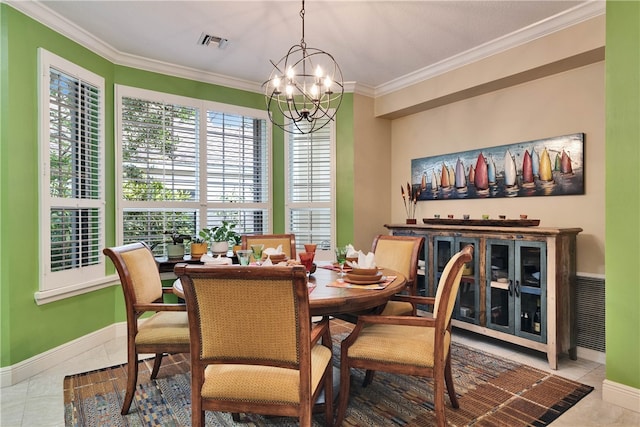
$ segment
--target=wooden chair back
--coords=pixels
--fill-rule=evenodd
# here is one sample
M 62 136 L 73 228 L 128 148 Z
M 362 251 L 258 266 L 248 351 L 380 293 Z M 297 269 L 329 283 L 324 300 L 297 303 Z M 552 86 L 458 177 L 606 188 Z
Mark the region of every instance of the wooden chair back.
M 251 245 L 256 244 L 264 244 L 264 248 L 276 248 L 281 245 L 283 253 L 290 259 L 296 259 L 296 249 L 295 234 L 264 234 L 262 235 L 245 235 L 241 236 L 242 244 L 242 249 L 251 249 Z
M 188 309 L 191 340 L 192 397 L 192 420 L 194 426 L 204 425 L 204 411 L 245 412 L 299 417 L 300 425 L 310 426 L 313 405 L 324 387 L 328 398 L 332 398 L 331 338 L 327 318 L 311 330 L 307 280 L 304 266 L 278 266 L 266 267 L 230 265 L 222 266 L 191 265 L 181 264 L 174 270 L 182 282 Z M 333 405 L 325 405 L 325 415 L 329 425 L 333 422 Z
M 424 237 L 408 236 L 379 235 L 373 240 L 372 251 L 375 255 L 375 261 L 377 266 L 391 269 L 399 272 L 405 276 L 407 280 L 407 286 L 411 295 L 417 295 L 417 279 L 418 263 L 421 251 L 424 244 Z

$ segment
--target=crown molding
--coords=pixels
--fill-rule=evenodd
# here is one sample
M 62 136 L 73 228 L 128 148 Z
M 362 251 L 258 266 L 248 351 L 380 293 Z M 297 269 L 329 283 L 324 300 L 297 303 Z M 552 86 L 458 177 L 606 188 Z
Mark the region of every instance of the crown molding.
M 461 67 L 497 54 L 551 34 L 605 13 L 605 0 L 592 0 L 561 13 L 511 33 L 459 54 L 376 87 L 374 91 L 374 97 L 382 96 L 413 85 Z
M 261 83 L 253 82 L 170 63 L 129 54 L 119 51 L 47 7 L 38 1 L 0 0 L 35 20 L 88 49 L 100 56 L 115 64 L 178 77 L 254 92 L 262 93 Z
M 568 10 L 565 12 L 529 26 L 437 63 L 388 82 L 375 88 L 355 82 L 345 82 L 345 92 L 351 92 L 375 98 L 396 91 L 515 47 L 561 30 L 605 13 L 605 0 L 593 0 Z M 262 84 L 170 63 L 155 60 L 120 52 L 37 1 L 1 0 L 46 26 L 76 42 L 113 63 L 144 70 L 257 93 L 262 93 Z

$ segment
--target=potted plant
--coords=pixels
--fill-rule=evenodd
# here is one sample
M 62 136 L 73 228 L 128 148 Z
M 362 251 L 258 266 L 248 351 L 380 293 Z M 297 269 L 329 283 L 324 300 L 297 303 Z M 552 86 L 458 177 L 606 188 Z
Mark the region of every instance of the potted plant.
M 211 251 L 215 254 L 227 254 L 230 245 L 236 245 L 240 244 L 241 238 L 239 234 L 235 231 L 236 223 L 223 220 L 221 225 L 212 227 L 209 229 L 204 229 L 200 232 L 200 236 L 211 241 Z
M 192 259 L 199 259 L 203 255 L 207 253 L 208 247 L 208 241 L 204 238 L 199 235 L 191 237 L 191 245 L 190 250 Z
M 171 239 L 171 243 L 166 244 L 168 258 L 173 259 L 180 258 L 184 258 L 184 244 L 185 240 L 190 240 L 191 236 L 183 234 L 178 233 L 174 231 L 166 231 L 163 233 L 169 235 Z

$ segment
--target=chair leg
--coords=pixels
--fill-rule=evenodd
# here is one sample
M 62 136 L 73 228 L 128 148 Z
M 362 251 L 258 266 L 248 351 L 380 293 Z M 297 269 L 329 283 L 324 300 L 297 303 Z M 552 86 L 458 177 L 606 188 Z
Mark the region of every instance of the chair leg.
M 138 369 L 137 350 L 129 348 L 128 354 L 127 373 L 127 382 L 125 395 L 121 412 L 122 415 L 125 415 L 129 412 L 135 391 L 137 381 Z
M 376 371 L 370 370 L 366 370 L 364 379 L 362 385 L 363 388 L 368 386 L 369 385 L 370 385 L 373 380 L 375 372 Z
M 350 387 L 350 369 L 348 365 L 346 360 L 341 360 L 340 385 L 339 395 L 336 418 L 334 426 L 339 427 L 341 426 L 345 416 L 348 403 L 349 399 Z
M 152 370 L 150 378 L 155 379 L 156 378 L 163 359 L 164 353 L 156 353 L 155 356 L 154 364 Z
M 459 403 L 455 392 L 454 383 L 452 377 L 451 363 L 450 354 L 447 359 L 445 367 L 445 380 L 448 393 L 453 408 L 459 408 Z
M 433 396 L 434 400 L 434 408 L 436 419 L 436 425 L 439 427 L 445 427 L 446 423 L 445 405 L 444 392 L 444 380 L 440 374 L 439 376 L 436 372 L 434 380 L 434 392 Z
M 205 427 L 205 411 L 199 410 L 192 410 L 192 421 L 191 425 L 194 427 Z
M 235 412 L 233 414 L 232 412 L 232 417 L 233 421 L 238 422 L 240 422 L 241 421 L 240 414 Z
M 191 392 L 191 425 L 194 427 L 205 427 L 205 418 L 206 412 L 202 409 L 202 405 L 201 394 L 199 388 L 192 385 Z M 193 371 L 191 377 L 193 385 L 194 380 Z
M 333 407 L 334 403 L 333 388 L 333 367 L 331 363 L 329 363 L 329 367 L 327 371 L 324 383 L 325 403 L 325 425 L 329 427 L 333 425 L 334 419 L 334 414 Z

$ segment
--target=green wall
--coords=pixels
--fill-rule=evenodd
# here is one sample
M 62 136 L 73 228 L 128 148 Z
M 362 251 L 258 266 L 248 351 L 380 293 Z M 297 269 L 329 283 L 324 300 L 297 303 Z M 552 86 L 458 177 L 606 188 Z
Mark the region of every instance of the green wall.
M 611 381 L 640 389 L 640 270 L 637 265 L 640 258 L 640 158 L 640 1 L 614 1 L 608 0 L 606 7 L 606 56 L 605 60 L 606 78 L 606 243 L 605 263 L 606 271 L 606 378 Z
M 13 364 L 111 324 L 115 321 L 115 286 L 70 299 L 40 306 L 35 303 L 34 294 L 39 288 L 38 173 L 38 64 L 37 47 L 43 47 L 55 53 L 62 53 L 66 58 L 104 77 L 108 89 L 113 87 L 113 66 L 109 62 L 23 15 L 3 3 L 1 7 L 2 54 L 2 77 L 0 88 L 2 103 L 0 154 L 0 248 L 1 344 L 0 366 Z M 106 139 L 113 141 L 113 109 L 107 109 L 106 122 Z M 113 90 L 107 89 L 107 105 L 112 104 Z
M 38 92 L 37 48 L 42 47 L 105 78 L 106 90 L 106 178 L 107 208 L 106 239 L 107 245 L 115 244 L 114 83 L 264 110 L 264 97 L 260 94 L 135 69 L 114 64 L 97 55 L 17 11 L 5 3 L 0 3 L 1 58 L 0 98 L 0 227 L 0 367 L 9 366 L 125 319 L 123 297 L 119 287 L 115 286 L 40 306 L 35 303 L 34 294 L 39 288 L 39 251 L 37 245 L 24 246 L 24 242 L 38 242 Z M 273 138 L 274 232 L 284 232 L 284 163 L 283 132 L 274 126 Z M 338 114 L 338 153 L 343 157 L 336 174 L 349 178 L 352 173 L 352 163 L 343 160 L 352 158 L 353 97 L 348 93 Z M 339 185 L 337 197 L 339 241 L 352 241 L 353 225 L 341 225 L 353 221 L 352 182 L 350 178 L 351 185 Z M 107 261 L 107 273 L 113 273 L 115 268 Z

